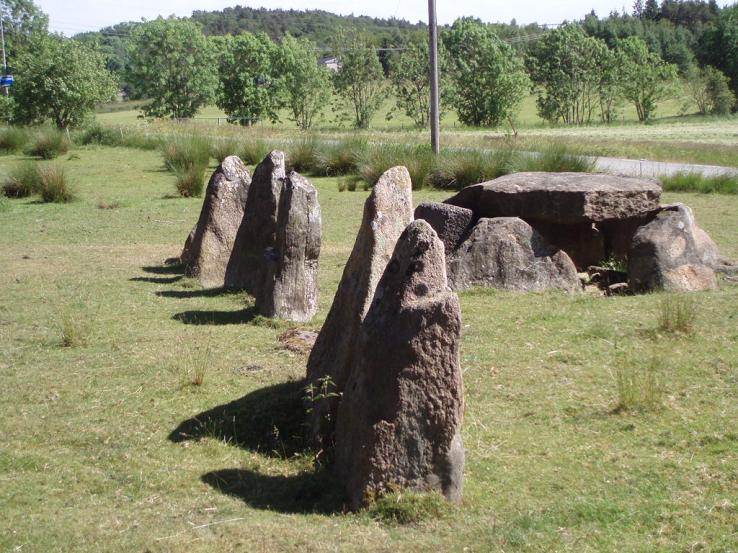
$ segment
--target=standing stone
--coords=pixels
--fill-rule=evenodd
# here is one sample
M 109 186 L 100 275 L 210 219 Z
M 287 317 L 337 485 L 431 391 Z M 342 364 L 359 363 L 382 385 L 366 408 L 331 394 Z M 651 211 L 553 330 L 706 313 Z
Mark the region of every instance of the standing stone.
M 679 291 L 695 291 L 717 288 L 717 281 L 715 270 L 718 260 L 718 254 L 716 246 L 706 233 L 696 225 L 692 211 L 688 206 L 681 203 L 665 206 L 651 222 L 639 228 L 634 237 L 628 257 L 628 276 L 630 289 L 636 292 L 660 290 Z
M 459 245 L 469 232 L 475 220 L 474 214 L 472 210 L 447 204 L 434 202 L 428 202 L 419 204 L 414 213 L 415 219 L 422 219 L 430 224 L 444 244 L 446 256 L 450 255 L 453 250 Z
M 452 254 L 448 262 L 448 276 L 451 289 L 460 290 L 476 286 L 523 291 L 541 290 L 553 288 L 572 292 L 582 290 L 574 263 L 565 252 L 554 247 L 529 225 L 520 218 L 481 218 L 470 235 Z
M 188 237 L 180 259 L 188 276 L 197 277 L 204 287 L 221 287 L 224 283 L 226 268 L 232 253 L 237 233 L 243 218 L 246 199 L 251 181 L 247 168 L 237 156 L 228 156 L 220 165 L 210 178 L 198 222 Z
M 256 309 L 261 315 L 301 322 L 311 319 L 317 310 L 318 296 L 318 261 L 321 243 L 321 212 L 317 197 L 317 191 L 308 180 L 293 171 L 286 178 L 280 199 L 277 224 L 276 240 L 273 250 L 265 257 L 266 269 L 266 276 L 264 285 L 258 292 L 256 299 Z
M 228 264 L 225 276 L 225 287 L 229 289 L 244 290 L 255 296 L 264 284 L 266 274 L 265 256 L 270 256 L 275 245 L 279 202 L 285 176 L 285 154 L 280 151 L 273 151 L 256 167 L 248 192 L 243 220 L 238 230 L 232 254 Z
M 461 319 L 458 298 L 447 286 L 443 245 L 427 222 L 418 220 L 410 224 L 400 237 L 391 260 L 378 284 L 371 306 L 362 325 L 357 354 L 339 407 L 336 433 L 335 472 L 347 491 L 352 506 L 355 510 L 385 492 L 405 488 L 440 491 L 451 501 L 460 503 L 463 477 L 464 453 L 461 436 L 463 409 L 463 388 L 459 357 Z
M 364 206 L 363 219 L 352 251 L 346 265 L 329 313 L 309 357 L 307 365 L 307 382 L 316 390 L 326 392 L 318 394 L 325 397 L 309 406 L 308 423 L 308 434 L 313 441 L 327 446 L 332 443 L 339 397 L 332 394 L 339 394 L 343 391 L 349 372 L 355 361 L 355 352 L 360 326 L 369 307 L 378 282 L 391 256 L 398 238 L 413 218 L 411 179 L 405 167 L 394 167 L 385 172 L 374 187 Z

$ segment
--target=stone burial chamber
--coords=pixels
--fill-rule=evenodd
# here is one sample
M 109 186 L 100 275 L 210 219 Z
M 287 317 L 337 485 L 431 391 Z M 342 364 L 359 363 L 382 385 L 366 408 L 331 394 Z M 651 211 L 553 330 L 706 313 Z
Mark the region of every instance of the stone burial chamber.
M 508 175 L 494 180 L 466 187 L 443 203 L 420 204 L 415 212 L 415 218 L 426 220 L 436 231 L 444 243 L 449 283 L 455 291 L 474 286 L 526 291 L 555 288 L 571 292 L 583 289 L 580 274 L 597 272 L 599 277 L 605 270 L 600 266 L 614 263 L 627 268 L 626 283 L 617 283 L 618 293 L 660 290 L 691 291 L 714 288 L 717 284 L 715 273 L 718 257 L 714 243 L 696 224 L 689 207 L 661 206 L 661 185 L 657 180 L 603 174 L 527 172 Z

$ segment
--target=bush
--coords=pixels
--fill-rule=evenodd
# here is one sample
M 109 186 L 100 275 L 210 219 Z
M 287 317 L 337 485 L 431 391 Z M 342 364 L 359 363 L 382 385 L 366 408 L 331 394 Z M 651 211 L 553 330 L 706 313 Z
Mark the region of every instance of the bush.
M 176 172 L 176 188 L 178 193 L 183 197 L 199 197 L 203 195 L 205 174 L 206 167 L 198 166 L 194 166 L 184 169 L 178 169 Z
M 682 172 L 673 175 L 660 177 L 664 190 L 668 191 L 681 192 L 715 193 L 726 194 L 738 194 L 738 175 L 725 174 L 713 176 L 705 176 L 699 173 Z
M 209 164 L 211 147 L 210 142 L 205 138 L 195 135 L 189 135 L 185 136 L 179 136 L 164 144 L 162 151 L 165 167 L 170 171 L 180 175 L 196 168 L 203 172 Z
M 49 160 L 67 153 L 69 149 L 69 140 L 64 132 L 56 129 L 44 129 L 37 133 L 28 151 L 29 155 L 38 157 Z
M 557 172 L 591 172 L 595 170 L 596 164 L 596 159 L 590 157 L 574 154 L 564 143 L 554 143 L 543 148 L 541 152 L 521 158 L 516 170 L 521 172 L 526 171 Z
M 272 150 L 271 146 L 263 140 L 259 139 L 254 139 L 244 142 L 239 150 L 239 156 L 244 163 L 252 165 L 260 163 Z
M 69 181 L 63 167 L 51 165 L 38 168 L 38 172 L 40 181 L 40 193 L 43 201 L 49 203 L 68 203 L 75 199 L 75 195 L 73 187 Z
M 227 138 L 222 140 L 215 139 L 212 144 L 210 153 L 211 157 L 217 159 L 219 163 L 222 163 L 225 158 L 239 153 L 239 142 L 235 139 L 231 138 Z
M 25 162 L 16 166 L 12 169 L 3 186 L 3 192 L 5 196 L 15 198 L 23 198 L 40 192 L 41 188 L 41 180 L 37 162 Z
M 9 153 L 21 153 L 29 141 L 29 133 L 26 129 L 14 127 L 11 127 L 0 130 L 0 152 Z
M 316 157 L 315 168 L 315 173 L 324 176 L 334 176 L 350 174 L 354 174 L 358 172 L 358 167 L 365 154 L 367 147 L 367 140 L 362 138 L 355 138 L 347 140 L 333 143 L 323 144 Z
M 300 173 L 312 173 L 316 170 L 318 151 L 318 144 L 315 138 L 311 136 L 303 138 L 293 143 L 289 148 L 287 152 L 287 166 Z

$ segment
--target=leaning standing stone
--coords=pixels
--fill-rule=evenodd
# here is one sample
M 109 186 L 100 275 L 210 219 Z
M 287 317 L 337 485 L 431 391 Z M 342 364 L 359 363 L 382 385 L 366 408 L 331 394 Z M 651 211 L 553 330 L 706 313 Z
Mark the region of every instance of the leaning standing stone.
M 285 176 L 285 156 L 283 152 L 273 151 L 256 167 L 248 193 L 243 220 L 238 230 L 232 254 L 228 264 L 225 276 L 225 288 L 244 290 L 256 296 L 265 279 L 265 268 L 264 257 L 270 255 L 276 239 L 278 206 Z
M 261 315 L 301 322 L 311 319 L 317 310 L 318 296 L 318 264 L 321 242 L 321 212 L 317 197 L 317 192 L 310 182 L 295 171 L 287 175 L 281 195 L 278 213 L 276 240 L 274 247 L 265 258 L 266 268 L 265 282 L 256 298 L 256 309 Z
M 405 488 L 440 491 L 452 502 L 461 500 L 464 458 L 461 431 L 463 408 L 463 390 L 459 356 L 461 318 L 458 298 L 447 286 L 443 244 L 427 222 L 417 219 L 404 231 L 377 287 L 372 304 L 362 325 L 357 355 L 338 410 L 335 451 L 335 472 L 347 491 L 352 506 L 355 510 L 385 492 Z
M 394 167 L 384 173 L 365 202 L 362 222 L 351 254 L 346 265 L 329 313 L 309 357 L 307 367 L 307 378 L 309 385 L 321 399 L 309 405 L 308 433 L 313 441 L 327 445 L 332 442 L 335 426 L 335 417 L 339 400 L 351 368 L 355 362 L 355 352 L 360 326 L 368 309 L 377 284 L 391 256 L 398 238 L 413 218 L 411 179 L 405 167 Z
M 636 292 L 660 290 L 679 291 L 695 291 L 717 288 L 717 280 L 715 270 L 718 260 L 718 254 L 716 246 L 706 233 L 696 225 L 692 211 L 688 206 L 681 203 L 665 206 L 651 222 L 639 228 L 634 237 L 628 257 L 628 279 L 630 289 Z
M 224 283 L 226 268 L 232 253 L 237 233 L 243 218 L 246 199 L 251 181 L 247 168 L 237 156 L 229 156 L 224 160 L 211 177 L 207 187 L 205 198 L 198 222 L 188 237 L 181 258 L 186 274 L 198 278 L 204 287 L 221 287 Z

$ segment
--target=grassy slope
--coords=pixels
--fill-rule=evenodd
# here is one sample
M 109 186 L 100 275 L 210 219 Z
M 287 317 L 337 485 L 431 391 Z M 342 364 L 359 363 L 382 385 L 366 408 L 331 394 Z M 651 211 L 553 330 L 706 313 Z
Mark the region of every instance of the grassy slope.
M 285 382 L 302 377 L 305 358 L 276 347 L 279 330 L 259 323 L 190 325 L 172 317 L 186 311 L 214 324 L 243 320 L 243 295 L 203 296 L 191 281 L 157 269 L 164 258 L 177 254 L 198 213 L 200 199 L 168 199 L 174 184 L 155 153 L 106 148 L 78 150 L 79 158 L 63 162 L 79 183 L 80 200 L 70 205 L 46 205 L 19 199 L 0 215 L 0 405 L 4 406 L 0 427 L 0 550 L 47 551 L 393 551 L 639 551 L 734 550 L 738 494 L 738 323 L 738 286 L 725 283 L 719 292 L 699 293 L 699 331 L 692 337 L 658 336 L 653 331 L 661 295 L 606 299 L 548 293 L 523 295 L 476 290 L 461 295 L 464 322 L 462 352 L 467 403 L 464 433 L 467 456 L 464 506 L 442 519 L 411 527 L 388 526 L 361 515 L 310 512 L 309 457 L 285 459 L 268 453 L 293 442 L 285 433 L 276 438 L 269 421 L 237 420 L 259 438 L 233 443 L 212 438 L 174 443 L 166 438 L 183 420 L 240 397 L 247 412 L 258 413 L 261 400 L 252 393 L 273 385 L 276 399 Z M 334 179 L 316 179 L 324 218 L 320 314 L 311 326 L 318 327 L 325 316 L 356 232 L 366 192 L 338 193 Z M 611 413 L 616 400 L 613 372 L 620 363 L 641 363 L 655 357 L 663 363 L 664 410 L 652 414 Z M 671 194 L 664 200 L 687 202 L 727 256 L 738 257 L 738 198 Z M 203 475 L 234 468 L 242 483 L 231 495 L 201 481 Z M 208 366 L 203 387 L 183 386 L 180 364 L 194 357 Z M 86 335 L 85 347 L 59 347 L 61 322 L 70 321 Z M 97 199 L 123 202 L 118 210 L 97 209 Z M 443 192 L 416 193 L 415 202 L 445 197 Z M 13 160 L 0 157 L 0 177 Z

